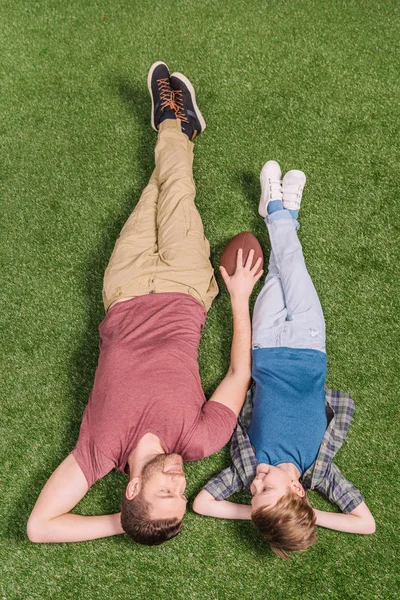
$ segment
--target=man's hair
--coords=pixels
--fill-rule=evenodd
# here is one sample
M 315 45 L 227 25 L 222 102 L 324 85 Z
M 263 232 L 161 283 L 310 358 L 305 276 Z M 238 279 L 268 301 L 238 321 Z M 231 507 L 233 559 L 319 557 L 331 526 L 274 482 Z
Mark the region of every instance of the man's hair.
M 124 496 L 121 506 L 121 523 L 124 530 L 134 541 L 140 544 L 151 545 L 158 545 L 176 536 L 182 530 L 183 526 L 182 520 L 175 518 L 154 520 L 150 518 L 150 503 L 146 501 L 140 493 L 131 501 Z
M 289 559 L 289 551 L 303 551 L 313 545 L 317 539 L 316 532 L 316 518 L 313 510 L 306 496 L 300 497 L 294 492 L 290 490 L 280 498 L 274 506 L 263 506 L 254 511 L 251 516 L 252 521 L 269 544 L 273 552 L 282 558 Z

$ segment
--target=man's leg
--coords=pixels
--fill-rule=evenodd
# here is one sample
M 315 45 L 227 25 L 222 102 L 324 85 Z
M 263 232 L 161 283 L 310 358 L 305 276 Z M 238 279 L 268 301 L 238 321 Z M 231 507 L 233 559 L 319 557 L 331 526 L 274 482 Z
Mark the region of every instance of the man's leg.
M 159 183 L 156 169 L 155 170 L 136 207 L 123 228 L 116 244 L 104 277 L 103 298 L 106 311 L 113 303 L 133 297 L 146 294 L 152 291 L 152 278 L 159 259 L 157 237 L 157 216 L 159 192 Z M 160 124 L 165 120 L 175 119 L 175 108 L 168 67 L 165 63 L 158 61 L 151 66 L 148 75 L 147 83 L 152 101 L 151 124 L 154 129 L 158 130 Z
M 195 189 L 192 173 L 193 147 L 191 140 L 205 128 L 205 123 L 196 103 L 194 90 L 189 80 L 177 73 L 170 76 L 166 63 L 157 62 L 150 68 L 148 79 L 148 85 L 152 100 L 152 125 L 159 133 L 155 154 L 156 158 L 156 169 L 136 208 L 121 233 L 106 271 L 103 296 L 106 309 L 116 301 L 155 292 L 179 292 L 191 294 L 208 310 L 218 290 L 209 256 L 209 244 L 205 237 L 200 216 L 194 203 Z
M 159 193 L 159 187 L 155 170 L 150 180 L 143 192 L 138 203 L 125 224 L 118 238 L 104 276 L 103 291 L 103 300 L 106 312 L 113 303 L 140 294 L 146 272 L 150 274 L 153 270 L 158 258 L 157 233 L 157 209 Z
M 218 292 L 217 285 L 209 258 L 210 252 L 209 242 L 205 237 L 201 218 L 194 202 L 196 192 L 192 173 L 193 155 L 193 144 L 190 140 L 194 131 L 201 132 L 205 125 L 204 120 L 199 126 L 201 114 L 193 100 L 194 91 L 187 79 L 171 75 L 171 85 L 176 88 L 179 84 L 183 89 L 183 97 L 181 109 L 178 115 L 185 119 L 185 111 L 191 101 L 191 113 L 196 114 L 197 122 L 186 123 L 180 119 L 163 121 L 159 128 L 159 136 L 156 148 L 156 171 L 160 189 L 157 219 L 159 261 L 153 275 L 153 285 L 155 292 L 177 292 L 188 293 L 198 300 L 208 310 Z

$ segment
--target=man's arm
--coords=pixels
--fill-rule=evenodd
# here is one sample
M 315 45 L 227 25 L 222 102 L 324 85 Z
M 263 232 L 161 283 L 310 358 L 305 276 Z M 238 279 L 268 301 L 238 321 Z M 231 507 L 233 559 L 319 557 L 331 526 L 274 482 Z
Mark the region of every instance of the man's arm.
M 260 258 L 251 269 L 254 251 L 250 250 L 245 266 L 243 266 L 243 253 L 240 248 L 237 257 L 237 265 L 234 275 L 230 277 L 222 266 L 221 273 L 231 298 L 233 321 L 233 334 L 230 365 L 227 374 L 215 391 L 210 400 L 225 405 L 238 416 L 243 405 L 251 377 L 251 325 L 249 307 L 249 298 L 255 284 L 264 272 L 260 268 Z
M 88 485 L 84 475 L 75 458 L 70 454 L 53 473 L 45 485 L 34 507 L 27 524 L 27 533 L 30 540 L 37 543 L 64 542 L 78 542 L 124 533 L 120 523 L 120 514 L 97 516 L 82 516 L 69 513 L 75 507 L 88 491 Z
M 197 513 L 205 516 L 209 516 L 219 518 L 232 519 L 251 520 L 251 506 L 247 505 L 237 504 L 224 500 L 217 501 L 207 490 L 202 489 L 195 499 L 193 506 L 193 510 Z
M 314 512 L 316 516 L 317 524 L 319 526 L 343 532 L 361 534 L 370 534 L 374 533 L 376 529 L 375 525 L 375 521 L 365 502 L 361 502 L 353 511 L 347 514 L 322 511 L 314 509 Z

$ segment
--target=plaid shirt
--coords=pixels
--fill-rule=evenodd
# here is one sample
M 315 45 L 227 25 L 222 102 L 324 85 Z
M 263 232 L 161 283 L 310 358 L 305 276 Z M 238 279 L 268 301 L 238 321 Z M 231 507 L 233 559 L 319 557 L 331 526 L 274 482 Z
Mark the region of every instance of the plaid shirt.
M 342 474 L 332 461 L 334 457 L 344 442 L 354 411 L 354 403 L 351 397 L 343 392 L 325 388 L 326 398 L 326 410 L 328 425 L 316 459 L 312 465 L 305 471 L 300 480 L 305 490 L 315 489 L 322 493 L 332 502 L 338 506 L 343 513 L 350 513 L 362 502 L 363 498 L 358 490 Z M 250 490 L 250 485 L 255 476 L 257 463 L 255 454 L 247 433 L 251 421 L 253 406 L 252 400 L 253 388 L 249 388 L 245 403 L 240 414 L 237 426 L 231 441 L 231 455 L 233 464 L 207 483 L 205 489 L 217 500 L 222 500 L 243 489 Z

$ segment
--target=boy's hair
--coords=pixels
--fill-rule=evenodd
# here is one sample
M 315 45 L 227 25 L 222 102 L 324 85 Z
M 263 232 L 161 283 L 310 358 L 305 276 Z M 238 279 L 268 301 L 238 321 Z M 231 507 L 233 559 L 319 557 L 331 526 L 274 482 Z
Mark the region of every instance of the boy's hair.
M 294 491 L 289 491 L 281 497 L 274 506 L 263 506 L 259 508 L 252 513 L 251 518 L 254 524 L 259 530 L 270 546 L 272 551 L 282 558 L 289 559 L 289 551 L 301 551 L 305 550 L 315 543 L 317 538 L 316 533 L 316 518 L 313 510 L 306 496 L 300 497 Z
M 183 527 L 182 521 L 177 518 L 154 520 L 150 518 L 150 511 L 151 505 L 139 494 L 134 499 L 129 500 L 124 496 L 121 506 L 121 525 L 125 532 L 136 542 L 140 544 L 151 545 L 158 545 L 170 539 L 180 533 Z

